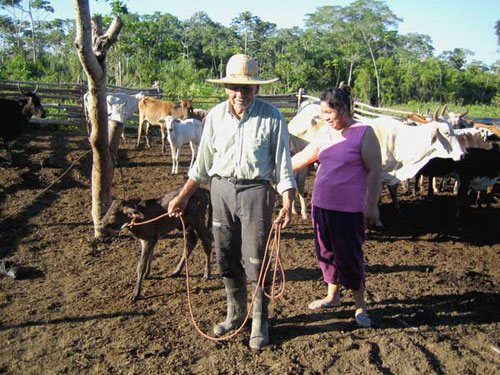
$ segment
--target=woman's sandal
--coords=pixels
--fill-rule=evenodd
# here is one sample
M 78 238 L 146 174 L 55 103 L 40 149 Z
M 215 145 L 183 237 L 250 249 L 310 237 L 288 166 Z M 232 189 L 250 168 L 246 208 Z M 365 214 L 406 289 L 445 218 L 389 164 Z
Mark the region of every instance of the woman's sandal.
M 371 320 L 368 314 L 366 312 L 364 313 L 359 313 L 355 314 L 355 319 L 358 326 L 365 328 L 371 327 Z
M 308 309 L 313 310 L 327 309 L 332 308 L 339 307 L 341 306 L 341 302 L 340 300 L 332 302 L 332 303 L 325 302 L 323 299 L 319 299 L 312 302 L 308 305 Z

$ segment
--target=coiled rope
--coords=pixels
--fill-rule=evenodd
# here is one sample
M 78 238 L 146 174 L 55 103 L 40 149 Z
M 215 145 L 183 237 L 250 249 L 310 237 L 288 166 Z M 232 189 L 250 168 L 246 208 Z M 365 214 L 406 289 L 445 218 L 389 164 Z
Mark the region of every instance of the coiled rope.
M 280 246 L 281 230 L 281 223 L 275 223 L 273 224 L 269 233 L 264 253 L 264 255 L 256 287 L 253 293 L 246 317 L 238 329 L 228 335 L 220 337 L 211 336 L 202 331 L 195 319 L 191 301 L 187 245 L 187 238 L 186 227 L 182 215 L 179 215 L 183 230 L 183 239 L 184 245 L 183 250 L 183 254 L 185 261 L 186 285 L 188 304 L 191 320 L 195 328 L 200 335 L 212 341 L 226 341 L 237 335 L 245 326 L 249 319 L 259 286 L 265 295 L 272 300 L 282 297 L 285 291 L 285 287 L 286 281 L 284 268 L 281 259 L 281 250 Z M 265 290 L 265 279 L 273 261 L 274 256 L 274 265 L 270 295 Z M 135 218 L 127 225 L 130 227 L 147 224 L 156 221 L 170 214 L 165 213 L 149 220 L 141 222 L 135 222 Z M 275 288 L 278 281 L 279 276 L 282 281 L 276 293 Z

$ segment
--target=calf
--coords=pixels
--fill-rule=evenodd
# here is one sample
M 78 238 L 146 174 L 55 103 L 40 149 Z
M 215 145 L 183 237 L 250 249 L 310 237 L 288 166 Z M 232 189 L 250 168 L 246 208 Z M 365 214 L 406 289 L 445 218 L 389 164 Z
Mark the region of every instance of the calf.
M 166 153 L 165 137 L 166 139 L 165 130 L 165 124 L 159 121 L 170 115 L 177 118 L 186 118 L 190 115 L 192 115 L 192 106 L 191 101 L 184 99 L 182 100 L 180 105 L 170 101 L 163 101 L 149 97 L 145 97 L 140 100 L 138 105 L 139 111 L 139 121 L 137 145 L 139 147 L 141 135 L 142 135 L 142 126 L 145 120 L 147 122 L 145 134 L 147 147 L 150 147 L 149 134 L 150 125 L 159 125 L 160 127 L 162 142 L 162 152 Z
M 134 301 L 139 298 L 143 279 L 149 275 L 151 265 L 153 250 L 159 238 L 175 229 L 183 229 L 180 219 L 176 217 L 165 216 L 155 221 L 142 225 L 128 225 L 133 220 L 137 220 L 137 224 L 157 217 L 167 212 L 170 200 L 174 198 L 179 191 L 177 190 L 166 195 L 159 199 L 141 200 L 137 199 L 127 200 L 114 200 L 107 212 L 101 221 L 100 226 L 103 232 L 113 233 L 127 227 L 141 243 L 141 254 L 137 269 L 137 282 L 132 297 Z M 205 263 L 203 281 L 207 280 L 212 272 L 210 266 L 212 237 L 209 229 L 212 218 L 212 211 L 210 203 L 210 194 L 208 190 L 199 188 L 190 199 L 183 215 L 187 233 L 187 255 L 188 258 L 200 237 L 205 253 Z M 179 274 L 185 261 L 184 254 L 172 274 L 174 276 Z M 208 210 L 208 221 L 204 220 Z
M 12 162 L 11 149 L 11 142 L 23 134 L 28 127 L 29 121 L 32 116 L 45 117 L 46 113 L 41 104 L 40 99 L 36 94 L 38 87 L 32 93 L 24 93 L 18 85 L 19 92 L 23 95 L 23 98 L 18 100 L 0 99 L 0 111 L 7 117 L 1 122 L 0 130 L 3 141 L 7 151 L 7 158 L 10 164 Z
M 202 122 L 193 118 L 189 118 L 185 120 L 180 120 L 176 119 L 172 116 L 166 116 L 162 123 L 164 123 L 168 133 L 168 140 L 171 147 L 172 159 L 172 174 L 178 174 L 179 155 L 181 149 L 184 144 L 189 143 L 191 148 L 191 158 L 190 169 L 193 164 L 195 159 L 197 147 L 201 141 L 202 131 Z

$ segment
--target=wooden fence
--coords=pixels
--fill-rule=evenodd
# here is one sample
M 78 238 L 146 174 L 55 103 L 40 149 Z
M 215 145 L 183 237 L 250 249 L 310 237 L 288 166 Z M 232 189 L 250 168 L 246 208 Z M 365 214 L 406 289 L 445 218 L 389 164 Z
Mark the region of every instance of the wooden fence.
M 19 90 L 26 92 L 33 91 L 36 87 L 43 106 L 47 113 L 47 117 L 43 119 L 33 117 L 29 122 L 37 124 L 76 127 L 86 132 L 86 121 L 83 100 L 83 96 L 87 91 L 87 84 L 84 82 L 71 84 L 67 83 L 50 83 L 26 81 L 0 80 L 0 97 L 16 99 L 23 97 Z M 308 98 L 303 89 L 296 94 L 264 95 L 259 96 L 279 107 L 289 121 L 294 116 L 300 103 Z M 142 91 L 147 95 L 166 100 L 178 101 L 178 97 L 174 95 L 165 95 L 158 86 L 150 87 L 121 87 L 108 85 L 108 93 L 115 93 L 120 92 L 132 94 Z M 193 108 L 201 108 L 208 109 L 227 98 L 214 96 L 206 97 L 192 97 Z M 136 115 L 125 124 L 125 128 L 138 128 L 138 115 Z

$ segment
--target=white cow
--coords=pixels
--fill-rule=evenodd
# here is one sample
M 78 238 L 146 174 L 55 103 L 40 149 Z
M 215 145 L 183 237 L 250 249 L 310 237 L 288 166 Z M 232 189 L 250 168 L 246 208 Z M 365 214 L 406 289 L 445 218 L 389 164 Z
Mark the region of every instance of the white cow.
M 191 148 L 191 158 L 190 169 L 192 166 L 195 159 L 197 148 L 200 142 L 202 133 L 202 123 L 198 119 L 190 118 L 184 120 L 180 120 L 170 115 L 167 115 L 164 120 L 159 120 L 165 122 L 165 126 L 167 130 L 167 138 L 171 148 L 172 158 L 172 174 L 178 174 L 178 163 L 180 150 L 184 144 L 189 143 Z
M 138 106 L 139 100 L 145 96 L 144 92 L 140 92 L 134 95 L 122 93 L 107 94 L 107 99 L 108 119 L 110 120 L 119 122 L 123 124 L 126 121 L 132 119 L 134 113 L 138 111 Z M 122 133 L 122 138 L 124 138 L 124 133 Z
M 131 119 L 134 113 L 138 111 L 138 101 L 146 95 L 142 92 L 136 93 L 138 94 L 131 95 L 124 93 L 119 93 L 107 94 L 106 98 L 108 115 L 108 121 L 115 121 L 123 124 L 126 121 Z M 90 133 L 88 110 L 88 100 L 89 94 L 88 92 L 84 94 L 84 105 L 88 126 L 88 133 Z
M 390 186 L 396 186 L 400 182 L 412 177 L 431 159 L 435 157 L 448 158 L 459 160 L 463 153 L 453 128 L 450 124 L 444 121 L 432 121 L 425 125 L 417 127 L 406 125 L 401 121 L 388 116 L 381 116 L 375 119 L 356 116 L 358 120 L 364 122 L 373 128 L 381 146 L 382 164 L 382 181 Z M 289 133 L 307 143 L 311 141 L 319 128 L 325 125 L 320 112 L 319 102 L 309 103 L 289 122 Z M 304 206 L 300 211 L 306 211 Z
M 357 119 L 370 125 L 374 130 L 381 146 L 382 164 L 382 181 L 389 185 L 393 185 L 415 176 L 418 171 L 431 159 L 436 157 L 443 158 L 450 158 L 456 161 L 460 160 L 464 152 L 460 144 L 453 128 L 450 124 L 444 121 L 433 121 L 423 126 L 415 127 L 406 125 L 400 121 L 388 116 L 381 116 L 373 119 L 360 116 L 356 116 Z
M 310 100 L 301 104 L 295 117 L 288 123 L 288 129 L 290 136 L 290 150 L 293 155 L 303 150 L 309 143 L 315 139 L 318 131 L 325 125 L 325 121 L 322 120 L 322 116 L 319 107 L 319 102 Z M 298 170 L 294 173 L 297 184 L 297 190 L 299 199 L 301 215 L 303 219 L 308 219 L 305 197 L 305 183 L 309 167 L 306 167 Z M 293 205 L 293 213 L 296 214 L 295 208 Z

